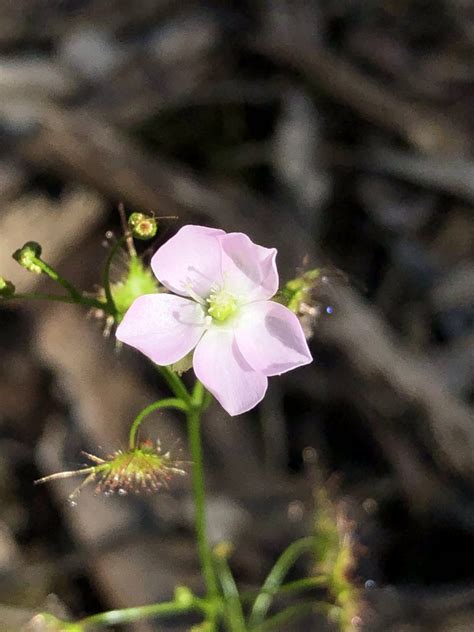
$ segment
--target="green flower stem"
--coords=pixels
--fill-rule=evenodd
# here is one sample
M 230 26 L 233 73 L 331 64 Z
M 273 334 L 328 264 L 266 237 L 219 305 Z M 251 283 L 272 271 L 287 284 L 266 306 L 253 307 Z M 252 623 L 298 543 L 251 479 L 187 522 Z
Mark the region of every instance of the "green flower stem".
M 115 625 L 131 623 L 145 619 L 154 618 L 162 616 L 177 615 L 195 611 L 205 612 L 206 608 L 202 601 L 194 597 L 191 602 L 185 604 L 173 601 L 142 606 L 108 611 L 87 617 L 75 623 L 75 625 L 85 632 L 94 627 L 103 627 Z
M 156 410 L 161 409 L 170 408 L 180 410 L 184 412 L 188 412 L 188 407 L 181 399 L 173 398 L 169 398 L 165 399 L 159 400 L 149 405 L 138 414 L 131 426 L 129 434 L 129 446 L 132 451 L 137 447 L 137 436 L 139 428 L 144 419 Z
M 325 575 L 305 578 L 286 583 L 271 589 L 261 589 L 245 591 L 241 593 L 241 601 L 245 603 L 254 601 L 259 594 L 265 594 L 275 596 L 284 594 L 295 593 L 300 591 L 304 591 L 322 587 L 327 587 L 329 583 L 329 577 Z
M 189 405 L 191 404 L 191 396 L 188 391 L 186 387 L 180 377 L 173 371 L 167 367 L 163 366 L 155 365 L 156 368 L 166 382 L 170 389 L 175 395 L 178 398 L 182 400 Z
M 324 575 L 320 575 L 322 576 L 310 577 L 301 579 L 290 582 L 283 584 L 276 589 L 274 594 L 284 594 L 288 593 L 297 592 L 301 590 L 310 590 L 315 588 L 326 587 L 328 586 L 329 580 L 328 576 Z
M 229 627 L 230 632 L 246 632 L 247 629 L 240 596 L 238 589 L 233 576 L 226 559 L 223 557 L 215 556 L 215 563 L 225 603 L 225 612 Z
M 192 392 L 191 399 L 192 405 L 200 410 L 203 407 L 207 392 L 203 385 L 197 378 Z
M 219 596 L 219 591 L 217 579 L 213 563 L 212 553 L 207 539 L 206 524 L 205 493 L 204 474 L 200 425 L 202 412 L 210 401 L 206 391 L 200 382 L 196 381 L 192 394 L 190 394 L 180 377 L 167 367 L 155 365 L 157 369 L 175 395 L 177 399 L 161 400 L 186 412 L 188 427 L 188 438 L 191 457 L 193 462 L 192 475 L 192 485 L 195 508 L 195 523 L 198 552 L 207 593 L 210 602 L 215 604 Z M 145 409 L 133 423 L 130 433 L 130 442 L 136 442 L 134 425 L 137 429 L 143 419 L 152 410 Z M 211 607 L 209 617 L 212 629 L 216 628 L 213 620 L 217 614 L 217 610 Z M 151 405 L 155 409 L 164 406 L 157 403 Z
M 127 248 L 131 258 L 137 257 L 137 253 L 135 247 L 132 234 L 131 234 L 129 226 L 126 215 L 124 204 L 121 201 L 118 206 L 118 210 L 121 222 L 122 227 L 122 231 L 125 237 Z
M 327 616 L 336 607 L 331 604 L 319 601 L 307 601 L 288 607 L 254 627 L 250 627 L 251 632 L 267 632 L 271 630 L 279 628 L 283 625 L 290 621 L 294 622 L 297 618 L 311 614 L 317 613 L 321 613 Z
M 212 599 L 217 597 L 219 593 L 217 580 L 214 567 L 212 553 L 207 539 L 206 526 L 205 493 L 204 476 L 202 452 L 200 424 L 201 418 L 201 412 L 200 408 L 192 408 L 187 412 L 188 428 L 188 437 L 192 461 L 193 461 L 192 476 L 192 483 L 195 506 L 195 516 L 196 534 L 198 550 L 202 571 L 206 586 L 207 592 L 207 596 Z
M 41 270 L 55 282 L 59 284 L 66 289 L 70 295 L 78 304 L 81 300 L 82 296 L 75 286 L 68 281 L 57 272 L 54 268 L 38 257 L 33 257 L 32 260 Z
M 249 617 L 250 628 L 260 625 L 263 621 L 273 599 L 272 591 L 281 586 L 284 578 L 289 570 L 303 553 L 310 551 L 314 548 L 315 537 L 308 537 L 293 542 L 280 556 L 265 580 L 260 593 L 256 598 Z
M 108 312 L 107 306 L 103 301 L 82 295 L 77 297 L 65 296 L 43 293 L 18 293 L 8 297 L 3 300 L 41 300 L 71 304 L 79 304 L 91 308 L 96 308 Z

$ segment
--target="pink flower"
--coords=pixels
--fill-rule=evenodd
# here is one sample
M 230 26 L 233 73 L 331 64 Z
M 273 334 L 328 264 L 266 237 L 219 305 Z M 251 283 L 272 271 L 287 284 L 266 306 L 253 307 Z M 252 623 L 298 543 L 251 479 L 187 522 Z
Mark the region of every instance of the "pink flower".
M 226 233 L 221 230 L 188 224 L 157 250 L 151 261 L 152 270 L 160 282 L 174 294 L 161 293 L 141 296 L 135 300 L 117 329 L 117 338 L 139 350 L 160 366 L 178 362 L 194 349 L 193 366 L 196 376 L 230 415 L 237 415 L 254 407 L 265 395 L 269 376 L 277 375 L 311 362 L 312 358 L 298 319 L 288 308 L 270 300 L 277 292 L 279 280 L 275 262 L 276 250 L 257 246 L 243 233 Z

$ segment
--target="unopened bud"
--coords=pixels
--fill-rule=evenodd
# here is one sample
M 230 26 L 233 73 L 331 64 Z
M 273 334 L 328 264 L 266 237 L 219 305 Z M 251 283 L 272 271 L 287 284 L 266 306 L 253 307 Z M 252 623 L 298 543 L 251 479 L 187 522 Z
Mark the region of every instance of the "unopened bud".
M 128 219 L 128 224 L 134 238 L 145 240 L 153 238 L 157 232 L 158 224 L 155 218 L 139 212 L 133 212 Z
M 214 547 L 213 552 L 216 557 L 226 560 L 232 555 L 234 548 L 233 543 L 226 541 L 221 541 Z
M 6 298 L 13 296 L 15 292 L 15 286 L 11 282 L 7 280 L 2 277 L 0 277 L 0 296 L 3 297 L 8 297 Z
M 188 587 L 184 586 L 176 586 L 174 593 L 174 597 L 176 602 L 185 607 L 187 606 L 191 606 L 194 600 L 194 596 L 192 592 Z
M 40 245 L 36 242 L 28 242 L 21 248 L 14 252 L 13 257 L 20 265 L 29 271 L 37 274 L 41 274 L 42 270 L 40 266 L 36 263 L 36 259 L 40 257 L 42 250 Z
M 118 313 L 119 321 L 135 300 L 140 296 L 147 294 L 152 294 L 158 292 L 158 283 L 155 277 L 149 268 L 144 266 L 141 260 L 137 256 L 130 259 L 127 275 L 120 281 L 112 285 L 112 294 Z

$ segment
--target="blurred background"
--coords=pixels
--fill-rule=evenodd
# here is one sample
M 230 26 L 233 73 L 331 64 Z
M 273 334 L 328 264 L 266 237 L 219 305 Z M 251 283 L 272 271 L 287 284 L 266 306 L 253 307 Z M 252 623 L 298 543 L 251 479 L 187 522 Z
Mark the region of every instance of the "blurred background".
M 473 475 L 474 463 L 473 382 L 474 248 L 474 4 L 469 0 L 194 0 L 0 0 L 0 272 L 22 291 L 49 291 L 51 282 L 22 270 L 10 257 L 28 239 L 42 243 L 44 257 L 84 290 L 96 290 L 106 253 L 105 233 L 121 234 L 118 207 L 180 217 L 162 221 L 153 249 L 185 223 L 200 223 L 246 232 L 259 244 L 278 247 L 281 279 L 290 280 L 302 267 L 324 267 L 327 279 L 313 290 L 316 317 L 308 320 L 314 364 L 272 381 L 265 401 L 253 412 L 231 420 L 214 404 L 204 422 L 211 538 L 234 542 L 233 568 L 242 587 L 256 588 L 281 550 L 294 539 L 310 532 L 319 512 L 314 492 L 324 484 L 337 507 L 343 506 L 354 528 L 354 582 L 362 589 L 362 629 L 404 632 L 462 632 L 474 629 L 473 551 L 474 515 Z M 168 599 L 179 582 L 200 589 L 193 539 L 189 476 L 173 483 L 171 491 L 148 498 L 97 497 L 85 489 L 76 508 L 66 501 L 75 484 L 69 480 L 34 488 L 35 478 L 82 464 L 81 450 L 105 455 L 125 444 L 129 424 L 142 407 L 166 392 L 146 362 L 131 350 L 114 351 L 114 337 L 103 337 L 104 322 L 72 305 L 3 302 L 0 313 L 0 631 L 16 632 L 40 609 L 77 618 L 100 610 Z M 144 433 L 186 450 L 183 420 L 164 412 L 149 419 Z M 190 625 L 147 622 L 127 630 L 186 630 Z M 287 630 L 335 630 L 329 624 L 310 619 Z M 311 571 L 303 561 L 299 574 Z

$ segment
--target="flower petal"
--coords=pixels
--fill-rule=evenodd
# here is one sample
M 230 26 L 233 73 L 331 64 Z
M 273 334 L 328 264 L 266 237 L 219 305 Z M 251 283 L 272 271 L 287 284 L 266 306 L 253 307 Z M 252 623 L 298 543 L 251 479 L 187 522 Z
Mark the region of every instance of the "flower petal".
M 235 330 L 235 335 L 238 346 L 247 362 L 256 370 L 261 372 L 268 376 L 278 375 L 311 362 L 312 358 L 300 322 L 294 313 L 282 305 L 272 301 L 258 301 L 241 308 Z
M 160 365 L 169 365 L 180 360 L 195 347 L 205 330 L 205 312 L 199 304 L 191 300 L 168 294 L 153 294 L 142 296 L 136 299 L 126 313 L 116 332 L 116 337 L 121 341 L 136 348 L 156 363 Z
M 278 290 L 279 280 L 275 259 L 277 252 L 274 248 L 270 249 L 254 244 L 244 233 L 228 233 L 219 238 L 222 248 L 222 271 L 225 289 L 234 294 L 245 303 L 257 300 L 270 299 Z
M 223 407 L 231 416 L 238 415 L 249 410 L 258 404 L 264 397 L 267 387 L 267 378 L 261 373 L 253 370 L 245 360 L 237 347 L 232 330 L 215 327 L 208 330 L 202 338 L 195 350 L 193 360 L 193 365 L 196 376 L 215 397 Z
M 170 239 L 158 249 L 151 261 L 151 266 L 158 280 L 169 289 L 177 294 L 184 296 L 190 296 L 197 295 L 205 299 L 209 296 L 213 284 L 221 282 L 221 249 L 217 237 L 224 234 L 223 230 L 194 225 L 188 225 L 183 227 Z

